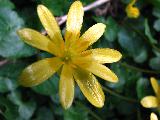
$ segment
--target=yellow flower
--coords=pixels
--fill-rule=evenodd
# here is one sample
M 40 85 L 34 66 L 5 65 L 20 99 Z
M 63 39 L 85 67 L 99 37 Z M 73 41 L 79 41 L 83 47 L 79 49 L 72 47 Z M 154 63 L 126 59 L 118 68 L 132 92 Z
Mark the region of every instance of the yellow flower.
M 135 4 L 136 0 L 132 0 L 127 6 L 125 10 L 126 10 L 127 16 L 130 18 L 138 18 L 140 14 L 140 12 L 138 8 L 133 6 Z
M 111 49 L 93 49 L 87 50 L 87 48 L 99 39 L 103 35 L 106 26 L 102 23 L 98 23 L 94 25 L 90 28 L 80 37 L 80 32 L 82 25 L 84 12 L 83 7 L 80 1 L 75 1 L 71 6 L 68 15 L 67 19 L 65 37 L 64 35 L 65 41 L 63 39 L 61 34 L 60 29 L 54 17 L 48 9 L 44 5 L 39 5 L 37 9 L 39 17 L 42 23 L 48 34 L 48 36 L 44 36 L 38 32 L 34 30 L 27 28 L 22 29 L 18 31 L 18 35 L 28 44 L 37 48 L 48 52 L 54 55 L 56 57 L 48 58 L 44 59 L 34 63 L 26 68 L 22 73 L 20 77 L 20 84 L 24 86 L 29 87 L 37 85 L 43 82 L 53 75 L 53 74 L 59 70 L 61 70 L 59 85 L 59 91 L 60 99 L 62 106 L 66 109 L 70 107 L 72 103 L 74 96 L 74 85 L 75 87 L 74 79 L 84 95 L 88 100 L 92 104 L 97 107 L 102 107 L 104 104 L 105 97 L 101 87 L 97 80 L 93 74 L 111 82 L 117 82 L 118 80 L 117 76 L 112 72 L 109 68 L 102 64 L 106 63 L 110 63 L 118 61 L 122 57 L 121 53 L 115 50 Z
M 150 118 L 150 120 L 158 120 L 158 118 L 156 114 L 155 113 L 151 113 Z
M 151 84 L 155 93 L 156 96 L 148 96 L 144 97 L 141 101 L 142 106 L 146 108 L 155 108 L 160 107 L 160 87 L 157 81 L 154 77 L 151 77 L 150 82 L 151 80 Z

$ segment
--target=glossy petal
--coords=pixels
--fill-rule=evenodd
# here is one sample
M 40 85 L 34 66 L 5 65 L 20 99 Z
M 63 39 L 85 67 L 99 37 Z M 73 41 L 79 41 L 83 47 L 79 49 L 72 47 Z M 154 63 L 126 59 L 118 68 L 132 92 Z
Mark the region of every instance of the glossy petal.
M 89 56 L 90 56 L 99 63 L 111 63 L 119 61 L 121 59 L 122 55 L 119 51 L 112 49 L 106 48 L 102 48 L 104 49 L 94 49 L 88 50 L 83 52 L 82 54 L 87 54 L 88 52 Z
M 159 106 L 158 98 L 157 98 L 154 96 L 148 96 L 144 97 L 141 101 L 141 105 L 146 108 L 155 108 Z
M 54 43 L 53 43 L 45 36 L 44 36 L 38 32 L 34 30 L 27 28 L 25 28 L 20 30 L 19 29 L 18 34 L 24 41 L 25 42 L 28 44 L 41 50 L 43 50 L 55 55 L 59 55 L 59 50 L 58 52 L 57 48 Z
M 152 112 L 150 116 L 150 120 L 158 120 L 158 118 L 156 114 Z
M 157 80 L 153 77 L 150 78 L 151 84 L 152 86 L 154 91 L 158 98 L 159 97 L 160 99 L 160 87 Z
M 89 64 L 91 65 L 85 68 L 85 69 L 91 72 L 101 78 L 110 82 L 118 82 L 118 77 L 107 67 L 103 65 L 96 62 L 93 62 Z
M 92 61 L 91 57 L 86 56 L 86 57 L 79 56 L 81 57 L 77 56 L 72 58 L 72 62 L 73 64 L 78 66 L 82 68 L 87 68 L 89 65 L 90 67 L 90 65 L 93 60 Z
M 82 3 L 79 1 L 75 1 L 71 6 L 69 11 L 68 14 L 67 18 L 66 27 L 65 39 L 67 43 L 66 42 L 67 46 L 69 43 L 69 45 L 74 41 L 79 38 L 80 32 L 80 30 L 82 26 L 83 21 L 83 17 L 84 13 Z
M 85 97 L 87 98 L 90 103 L 97 107 L 102 107 L 104 104 L 105 97 L 101 87 L 100 85 L 94 76 L 95 75 L 93 75 L 87 71 L 84 70 L 80 68 L 76 68 L 78 69 L 75 69 L 74 73 L 74 77 L 77 83 Z
M 38 15 L 40 19 L 41 22 L 45 28 L 48 34 L 51 39 L 58 47 L 59 48 L 61 48 L 61 51 L 64 47 L 64 42 L 62 37 L 61 32 L 56 20 L 52 14 L 46 7 L 42 5 L 38 5 L 37 9 Z
M 80 38 L 77 43 L 78 45 L 78 50 L 81 51 L 86 50 L 88 47 L 89 46 L 91 45 L 99 39 L 103 34 L 105 30 L 106 26 L 105 25 L 101 23 L 98 23 L 94 25 L 87 30 Z
M 20 77 L 20 84 L 26 87 L 29 87 L 37 85 L 43 82 L 53 75 L 60 67 L 62 64 L 61 60 L 59 58 L 55 57 L 53 58 L 47 58 L 34 63 L 29 66 L 23 70 L 23 71 Z
M 71 69 L 69 65 L 64 65 L 62 69 L 60 80 L 59 87 L 59 91 L 61 103 L 63 107 L 64 108 L 66 109 L 70 107 L 73 101 L 74 95 L 74 83 L 73 74 Z

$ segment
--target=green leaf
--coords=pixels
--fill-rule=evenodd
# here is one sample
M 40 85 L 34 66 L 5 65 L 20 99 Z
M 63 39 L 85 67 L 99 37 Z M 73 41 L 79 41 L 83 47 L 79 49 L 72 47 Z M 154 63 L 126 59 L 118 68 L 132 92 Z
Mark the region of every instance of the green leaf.
M 11 91 L 15 90 L 18 86 L 18 79 L 19 75 L 23 69 L 25 65 L 26 64 L 24 64 L 20 62 L 14 62 L 16 63 L 11 63 L 1 66 L 0 77 L 0 92 L 3 93 L 10 91 Z
M 36 116 L 37 116 L 36 119 L 33 120 L 45 120 L 47 117 L 47 120 L 54 120 L 53 113 L 50 111 L 51 110 L 45 107 L 41 107 L 43 108 L 39 108 Z
M 106 29 L 105 30 L 104 37 L 108 40 L 106 41 L 112 42 L 116 39 L 118 34 L 119 28 L 119 27 L 116 21 L 111 17 L 111 16 L 107 18 L 107 19 L 106 21 L 104 17 L 94 17 L 94 18 L 96 22 L 100 22 L 106 24 Z
M 21 97 L 22 97 L 20 93 L 21 92 L 16 91 L 12 91 L 8 96 L 8 97 L 10 100 L 11 101 L 16 105 L 18 106 L 18 110 L 20 118 L 23 118 L 25 120 L 29 120 L 32 116 L 36 108 L 36 103 L 34 101 L 30 100 L 26 102 L 23 102 Z
M 0 40 L 0 55 L 4 57 L 11 58 L 15 58 L 31 56 L 31 55 L 35 54 L 35 49 L 32 48 L 28 46 L 23 42 L 20 40 L 16 33 L 16 31 L 22 27 L 24 23 L 22 19 L 18 16 L 16 12 L 12 11 L 11 9 L 5 8 L 0 8 Z
M 119 27 L 115 20 L 111 17 L 108 17 L 106 23 L 106 27 L 107 25 L 104 35 L 105 37 L 108 41 L 113 42 L 117 37 L 119 29 Z
M 146 47 L 143 40 L 133 31 L 131 31 L 131 30 L 124 27 L 121 27 L 121 28 L 118 34 L 118 41 L 121 47 L 127 52 L 128 56 L 129 56 L 133 58 L 135 62 L 139 63 L 143 63 L 147 58 L 147 54 Z
M 153 37 L 151 33 L 150 28 L 148 22 L 147 18 L 146 20 L 145 18 L 145 24 L 144 22 L 145 26 L 145 34 L 148 38 L 150 42 L 150 43 L 154 44 L 158 43 L 157 42 Z
M 138 54 L 136 55 L 138 56 L 135 56 L 134 60 L 139 63 L 140 63 L 146 60 L 148 55 L 147 56 L 147 52 L 146 49 L 142 49 L 142 51 Z
M 16 120 L 16 119 L 18 116 L 18 107 L 13 104 L 7 99 L 1 96 L 0 99 L 0 107 L 3 108 L 4 106 L 4 110 L 2 109 L 1 108 L 1 113 L 6 119 L 7 120 Z
M 154 8 L 153 11 L 153 13 L 152 13 L 155 17 L 160 18 L 160 8 Z
M 0 93 L 4 93 L 10 91 L 12 91 L 18 87 L 17 83 L 18 82 L 7 77 L 1 77 L 0 75 Z
M 37 86 L 33 87 L 32 86 L 32 90 L 33 90 L 38 93 L 44 95 L 49 95 L 47 96 L 54 95 L 57 93 L 58 93 L 58 88 L 59 84 L 58 86 L 59 77 L 56 75 L 53 76 L 53 77 L 41 84 Z
M 15 90 L 16 91 L 13 91 L 9 94 L 7 95 L 8 99 L 14 103 L 15 105 L 19 106 L 23 104 L 22 100 L 21 102 L 21 97 L 22 97 L 19 91 Z
M 30 119 L 32 116 L 36 108 L 36 103 L 32 101 L 28 101 L 30 102 L 25 103 L 20 106 L 19 107 L 19 113 L 22 118 L 26 120 L 30 120 Z
M 150 67 L 155 70 L 160 70 L 160 57 L 155 57 L 151 59 L 150 58 L 149 65 Z
M 160 30 L 160 19 L 157 19 L 154 23 L 153 28 L 154 26 L 154 28 L 158 33 Z
M 88 120 L 88 111 L 85 109 L 87 108 L 85 108 L 81 105 L 76 105 L 75 107 L 71 107 L 70 109 L 64 111 L 64 120 Z
M 115 83 L 107 83 L 105 84 L 119 93 L 122 93 L 126 95 L 124 96 L 129 96 L 131 99 L 133 96 L 134 100 L 136 95 L 134 94 L 130 94 L 135 88 L 136 82 L 138 78 L 139 80 L 139 78 L 141 75 L 141 73 L 126 67 L 124 64 L 126 63 L 120 63 L 122 64 L 116 63 L 115 63 L 111 65 L 111 69 L 115 72 L 119 79 L 119 82 Z
M 115 83 L 106 83 L 107 87 L 108 85 L 109 87 L 114 89 L 118 92 L 123 92 L 125 83 L 127 78 L 127 73 L 126 69 L 121 66 L 118 64 L 115 63 L 111 65 L 111 70 L 113 70 L 116 74 L 118 76 L 119 82 Z
M 11 9 L 15 8 L 14 4 L 9 0 L 0 0 L 0 8 L 3 7 L 7 7 Z
M 19 76 L 23 69 L 25 68 L 26 64 L 21 62 L 22 61 L 18 61 L 16 62 L 9 62 L 9 63 L 2 66 L 1 67 L 0 76 L 13 78 L 14 79 L 18 79 Z
M 160 8 L 160 0 L 148 0 L 148 2 L 152 3 L 154 6 Z
M 149 80 L 144 78 L 140 78 L 137 82 L 136 91 L 137 91 L 137 95 L 140 101 L 143 97 L 144 97 L 148 95 L 150 93 L 151 93 L 151 89 L 153 88 L 151 88 Z M 150 94 L 150 95 L 151 95 L 152 94 Z

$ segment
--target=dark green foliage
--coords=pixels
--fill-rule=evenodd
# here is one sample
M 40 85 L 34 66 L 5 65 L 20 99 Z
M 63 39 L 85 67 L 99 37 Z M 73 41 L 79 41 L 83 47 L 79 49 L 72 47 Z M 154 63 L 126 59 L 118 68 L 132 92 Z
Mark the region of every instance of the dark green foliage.
M 106 97 L 106 99 L 104 107 L 100 109 L 93 106 L 88 102 L 79 89 L 79 88 L 76 84 L 75 91 L 75 96 L 73 104 L 70 109 L 65 110 L 61 107 L 59 99 L 59 75 L 55 74 L 50 79 L 39 85 L 31 88 L 25 88 L 19 85 L 18 80 L 21 72 L 26 66 L 41 59 L 53 56 L 45 52 L 40 51 L 26 44 L 18 37 L 16 32 L 21 28 L 27 27 L 38 30 L 40 32 L 44 30 L 38 18 L 36 8 L 38 4 L 43 4 L 49 8 L 55 16 L 61 16 L 67 14 L 69 7 L 74 0 L 30 0 L 26 1 L 22 0 L 0 0 L 0 116 L 0 120 L 76 120 L 147 120 L 149 117 L 152 110 L 143 108 L 140 104 L 140 100 L 147 95 L 154 95 L 154 93 L 149 80 L 152 76 L 159 80 L 160 74 L 160 0 L 138 0 L 136 6 L 140 7 L 141 14 L 139 18 L 135 19 L 130 19 L 126 17 L 125 10 L 126 5 L 128 4 L 130 0 L 112 0 L 106 13 L 103 11 L 106 6 L 106 4 L 86 12 L 85 13 L 82 33 L 97 22 L 101 22 L 106 24 L 106 30 L 103 36 L 91 47 L 96 48 L 113 48 L 121 52 L 123 56 L 122 60 L 117 63 L 109 64 L 105 64 L 116 73 L 119 79 L 119 83 L 110 83 L 99 79 L 99 81 L 105 89 L 104 90 Z M 92 0 L 81 0 L 84 6 L 85 6 L 95 1 Z M 65 30 L 65 24 L 61 26 L 62 34 Z M 99 10 L 104 12 L 103 14 L 98 12 Z M 158 116 L 158 111 L 155 110 Z

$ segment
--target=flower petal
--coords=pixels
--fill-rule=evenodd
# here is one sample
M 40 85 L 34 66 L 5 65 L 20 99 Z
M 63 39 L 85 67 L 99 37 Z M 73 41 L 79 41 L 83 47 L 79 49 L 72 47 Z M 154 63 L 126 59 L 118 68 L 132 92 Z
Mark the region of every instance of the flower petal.
M 106 26 L 105 25 L 101 23 L 98 23 L 94 25 L 87 30 L 80 38 L 76 44 L 78 45 L 78 51 L 80 51 L 80 52 L 87 49 L 89 45 L 90 46 L 91 45 L 99 39 L 103 34 L 105 30 Z
M 105 98 L 104 94 L 100 85 L 94 76 L 95 75 L 93 75 L 87 71 L 80 68 L 76 68 L 78 69 L 75 69 L 74 73 L 74 77 L 77 83 L 85 97 L 87 98 L 90 103 L 97 107 L 103 107 L 105 99 Z
M 158 98 L 157 98 L 154 96 L 148 96 L 144 97 L 141 101 L 141 105 L 146 108 L 155 108 L 159 106 Z
M 62 37 L 61 32 L 56 20 L 52 14 L 46 7 L 42 5 L 38 5 L 37 9 L 38 15 L 40 19 L 40 20 L 48 34 L 51 39 L 58 47 L 59 48 L 61 48 L 61 51 L 64 47 L 64 42 Z
M 160 87 L 157 81 L 154 77 L 152 77 L 150 78 L 151 84 L 152 86 L 154 91 L 158 98 L 159 97 L 160 99 Z
M 122 55 L 119 51 L 112 49 L 106 48 L 102 48 L 104 49 L 94 49 L 88 50 L 83 52 L 82 54 L 90 53 L 89 56 L 90 56 L 99 63 L 103 63 L 101 64 L 106 63 L 111 63 L 119 61 L 121 59 Z
M 80 32 L 81 26 L 82 28 L 83 18 L 84 12 L 82 4 L 80 1 L 75 1 L 71 6 L 69 11 L 68 14 L 67 18 L 66 27 L 65 39 L 67 43 L 66 43 L 67 45 L 72 43 L 74 41 L 79 38 Z
M 34 63 L 29 66 L 23 70 L 23 71 L 20 77 L 20 84 L 26 87 L 29 87 L 37 85 L 43 82 L 53 75 L 60 67 L 62 64 L 61 60 L 59 58 L 55 57 L 53 58 L 47 58 Z
M 62 69 L 60 80 L 59 87 L 59 92 L 61 103 L 63 107 L 64 108 L 66 109 L 70 107 L 73 101 L 74 95 L 74 81 L 72 71 L 70 67 L 71 66 L 65 65 L 64 65 Z
M 156 114 L 152 112 L 150 116 L 150 120 L 158 120 L 158 118 Z
M 25 28 L 20 30 L 19 29 L 18 34 L 24 41 L 25 42 L 28 44 L 41 50 L 43 50 L 55 55 L 59 55 L 59 50 L 58 52 L 57 48 L 54 43 L 53 43 L 45 36 L 44 36 L 38 32 L 34 30 L 27 28 Z
M 96 62 L 93 62 L 89 64 L 91 65 L 85 68 L 85 69 L 91 72 L 97 76 L 101 78 L 110 82 L 118 82 L 118 77 L 114 74 L 116 73 L 114 73 L 107 67 Z

